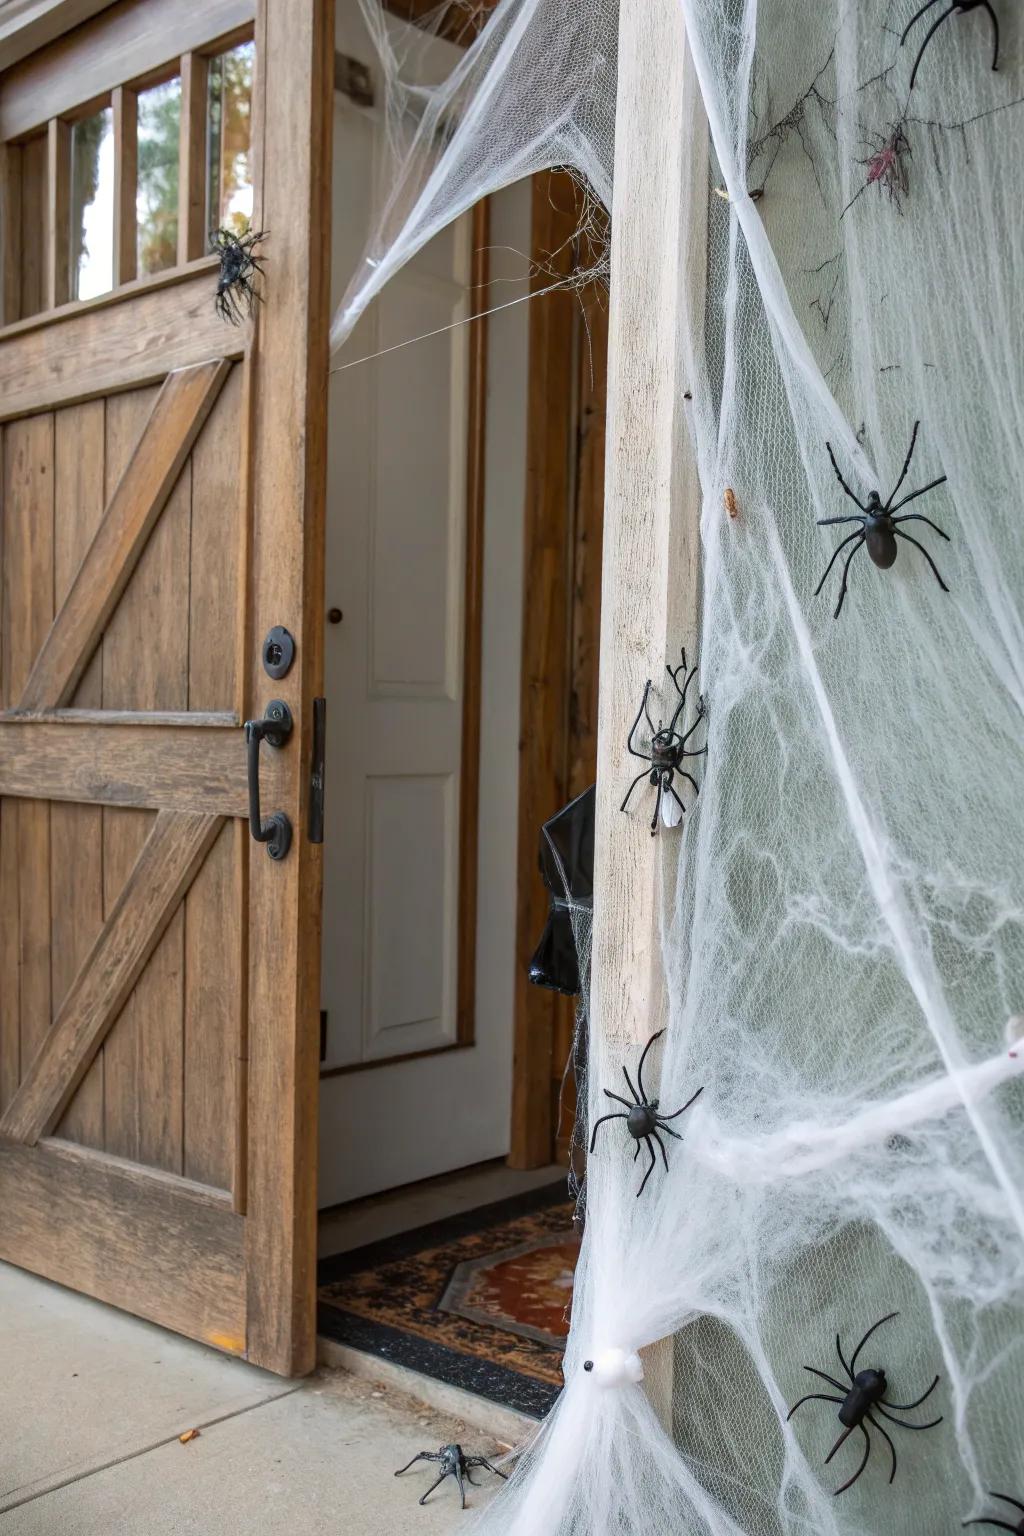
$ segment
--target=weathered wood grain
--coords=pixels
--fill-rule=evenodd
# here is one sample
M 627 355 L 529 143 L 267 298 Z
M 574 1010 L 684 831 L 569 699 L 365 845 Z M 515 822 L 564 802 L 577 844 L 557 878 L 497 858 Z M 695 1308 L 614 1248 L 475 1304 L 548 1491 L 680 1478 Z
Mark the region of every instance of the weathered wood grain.
M 243 1222 L 223 1201 L 184 1180 L 131 1166 L 117 1159 L 52 1140 L 32 1148 L 0 1142 L 0 1258 L 181 1333 L 241 1355 L 245 1346 Z
M 16 138 L 49 119 L 103 95 L 122 82 L 135 79 L 253 20 L 255 0 L 204 0 L 200 6 L 193 0 L 123 0 L 8 71 L 0 100 L 0 139 Z
M 162 387 L 144 431 L 108 505 L 86 555 L 37 658 L 19 700 L 20 709 L 33 710 L 57 707 L 70 701 L 108 620 L 133 573 L 231 365 L 220 360 L 172 372 Z M 165 702 L 164 707 L 184 707 L 186 700 Z M 155 648 L 151 636 L 142 654 L 151 654 Z M 170 614 L 167 622 L 180 622 L 180 615 Z
M 0 144 L 0 325 L 9 325 L 21 317 L 21 247 L 22 151 L 20 145 Z
M 201 53 L 189 51 L 181 57 L 181 88 L 178 225 L 178 263 L 185 263 L 202 255 L 207 248 L 206 207 L 207 141 L 207 95 L 208 61 Z
M 137 110 L 137 92 L 127 86 L 119 85 L 111 92 L 114 150 L 114 223 L 113 246 L 113 283 L 115 287 L 132 281 L 137 275 L 137 195 L 138 173 Z
M 20 1088 L 0 1120 L 0 1138 L 32 1144 L 52 1129 L 136 983 L 207 854 L 222 824 L 217 817 L 164 812 L 158 814 L 130 877 L 58 1013 L 53 1026 L 23 1077 Z M 150 1110 L 156 1108 L 145 1095 L 142 1100 Z
M 0 421 L 161 381 L 171 372 L 215 358 L 237 358 L 243 354 L 252 332 L 251 320 L 233 328 L 220 319 L 213 309 L 216 263 L 207 257 L 186 269 L 141 279 L 118 292 L 40 315 L 35 285 L 27 287 L 30 275 L 23 250 L 22 283 L 22 314 L 29 316 L 4 337 L 0 352 Z
M 70 130 L 68 122 L 52 117 L 48 125 L 47 146 L 47 184 L 46 307 L 52 309 L 70 299 L 70 178 L 71 171 Z

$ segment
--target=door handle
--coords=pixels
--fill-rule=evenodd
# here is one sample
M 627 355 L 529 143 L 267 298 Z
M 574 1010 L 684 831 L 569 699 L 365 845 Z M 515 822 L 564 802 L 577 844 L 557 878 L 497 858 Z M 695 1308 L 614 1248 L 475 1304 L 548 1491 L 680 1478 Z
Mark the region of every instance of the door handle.
M 249 816 L 250 833 L 255 841 L 266 844 L 269 856 L 275 860 L 282 860 L 288 853 L 292 839 L 292 824 L 284 812 L 273 812 L 265 822 L 261 815 L 259 774 L 260 744 L 265 740 L 269 746 L 278 749 L 286 744 L 293 730 L 293 719 L 287 704 L 277 699 L 268 704 L 264 719 L 246 721 L 244 728 L 247 745 Z

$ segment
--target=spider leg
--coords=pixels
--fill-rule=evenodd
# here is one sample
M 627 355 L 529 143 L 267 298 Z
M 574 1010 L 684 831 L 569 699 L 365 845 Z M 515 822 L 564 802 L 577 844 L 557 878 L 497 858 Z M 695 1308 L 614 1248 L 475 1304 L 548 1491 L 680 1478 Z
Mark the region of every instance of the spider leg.
M 614 1093 L 610 1090 L 604 1088 L 603 1092 L 605 1096 L 621 1104 L 630 1112 L 635 1105 L 621 1096 Z
M 917 520 L 924 521 L 927 525 L 948 542 L 950 541 L 950 536 L 935 524 L 932 520 L 921 514 L 906 514 L 903 516 L 892 519 L 894 525 L 902 523 L 909 520 Z
M 829 1464 L 835 1455 L 852 1433 L 857 1426 L 853 1425 L 846 1428 L 836 1441 L 825 1460 L 825 1465 Z
M 650 826 L 650 830 L 652 837 L 656 834 L 658 820 L 663 793 L 663 780 L 660 775 L 657 782 L 657 788 L 654 809 Z
M 640 1149 L 641 1144 L 639 1140 L 636 1143 L 634 1155 L 634 1162 L 636 1161 L 639 1155 Z
M 861 511 L 867 513 L 867 508 L 853 492 L 847 484 L 840 471 L 837 463 L 830 443 L 826 441 L 826 447 L 836 476 L 845 493 L 851 499 L 860 507 Z
M 681 690 L 678 682 L 678 672 L 685 669 L 685 652 L 682 666 L 674 670 L 670 667 L 666 667 L 680 697 L 670 723 L 670 730 L 674 731 L 677 722 L 684 710 L 688 690 L 697 672 L 697 666 L 693 667 L 685 678 L 684 685 Z
M 629 1076 L 628 1070 L 624 1064 L 622 1068 L 627 1085 L 635 1103 L 639 1105 L 643 1102 L 639 1096 Z
M 802 1368 L 809 1373 L 813 1374 L 824 1380 L 846 1395 L 848 1391 L 847 1387 L 826 1373 L 806 1365 Z
M 620 807 L 620 811 L 626 811 L 628 803 L 633 792 L 639 783 L 649 777 L 649 770 L 644 769 L 632 782 Z M 642 754 L 633 753 L 634 757 Z
M 902 1420 L 896 1419 L 879 1404 L 876 1404 L 877 1410 L 886 1419 L 900 1427 L 916 1431 L 929 1429 L 937 1426 L 943 1422 L 942 1416 L 935 1420 L 925 1424 L 920 1425 L 908 1423 Z
M 482 1456 L 475 1456 L 468 1459 L 468 1465 L 475 1467 L 482 1466 L 495 1475 L 507 1480 L 508 1474 L 502 1471 L 490 1463 L 488 1459 Z
M 848 572 L 853 558 L 864 543 L 864 537 L 862 533 L 859 543 L 855 544 L 844 564 L 839 596 L 836 608 L 833 615 L 834 620 L 838 618 L 847 592 L 848 584 Z
M 820 1394 L 807 1394 L 798 1401 L 788 1412 L 786 1422 L 790 1421 L 796 1412 L 802 1405 L 808 1401 L 815 1401 L 819 1400 L 834 1403 L 842 1403 L 844 1399 Z
M 841 1347 L 840 1336 L 837 1332 L 836 1339 L 836 1343 L 837 1353 L 841 1363 L 852 1384 L 853 1378 L 853 1374 L 843 1355 Z
M 820 519 L 816 520 L 816 526 L 829 526 L 847 524 L 854 522 L 858 522 L 863 523 L 863 516 L 856 514 L 848 516 Z
M 461 1499 L 461 1506 L 463 1510 L 466 1508 L 465 1502 L 466 1496 L 462 1473 L 460 1468 L 455 1467 L 454 1474 L 459 1488 Z
M 869 1411 L 866 1415 L 867 1420 L 884 1438 L 890 1450 L 892 1465 L 889 1481 L 890 1485 L 893 1483 L 897 1469 L 897 1458 L 896 1451 L 891 1438 L 882 1426 L 873 1418 Z
M 405 1466 L 394 1473 L 396 1477 L 402 1475 L 410 1469 L 414 1464 L 420 1460 L 429 1460 L 434 1459 L 433 1453 L 419 1452 Z
M 654 1169 L 656 1165 L 656 1158 L 653 1146 L 649 1137 L 646 1137 L 645 1140 L 650 1157 L 650 1163 L 637 1193 L 638 1200 L 642 1194 L 651 1173 Z
M 425 1504 L 430 1495 L 444 1480 L 449 1474 L 445 1470 L 435 1482 L 418 1501 L 421 1506 Z
M 940 587 L 944 592 L 948 593 L 950 589 L 945 584 L 932 557 L 921 543 L 900 529 L 894 529 L 895 536 L 913 544 L 925 557 Z
M 845 538 L 835 549 L 813 595 L 819 595 L 825 584 L 833 566 L 844 548 L 856 539 L 864 540 L 865 535 L 862 527 Z
M 703 1084 L 681 1109 L 668 1116 L 659 1115 L 658 1118 L 660 1123 L 673 1120 L 683 1114 L 696 1100 L 704 1090 Z
M 648 696 L 652 685 L 648 678 L 640 708 L 634 721 L 627 739 L 627 749 L 630 754 L 646 761 L 651 761 L 645 755 L 634 748 L 632 743 L 635 732 L 645 714 Z
M 992 6 L 987 0 L 983 0 L 984 8 L 987 12 L 992 23 L 994 40 L 992 71 L 997 71 L 998 65 L 1000 38 L 998 18 Z
M 910 31 L 916 23 L 938 0 L 927 0 L 910 20 L 907 25 L 901 38 L 900 47 L 904 44 Z
M 658 1128 L 674 1138 L 683 1141 L 682 1136 L 670 1127 L 662 1123 L 660 1115 L 657 1120 Z
M 964 1528 L 971 1526 L 985 1526 L 1010 1532 L 1012 1536 L 1019 1531 L 1019 1526 L 1012 1526 L 1004 1521 L 990 1518 L 979 1518 L 961 1522 Z
M 835 1490 L 835 1496 L 837 1497 L 851 1487 L 859 1478 L 865 1469 L 870 1455 L 871 1447 L 870 1437 L 863 1423 L 859 1426 L 865 1438 L 865 1451 L 861 1462 L 855 1474 L 839 1488 Z
M 1002 1502 L 1010 1505 L 1024 1514 L 1024 1504 L 1013 1497 L 992 1491 L 990 1491 L 990 1497 Z
M 699 786 L 691 775 L 681 768 L 677 768 L 676 771 L 680 778 L 688 780 L 696 793 L 699 794 Z M 701 754 L 688 754 L 694 757 Z
M 937 1375 L 927 1390 L 916 1400 L 910 1404 L 906 1405 L 893 1404 L 882 1399 L 882 1405 L 896 1411 L 909 1411 L 921 1405 L 931 1394 L 939 1383 L 940 1377 Z
M 920 424 L 919 420 L 914 422 L 909 448 L 899 477 L 891 493 L 884 510 L 888 511 L 892 509 L 892 503 L 907 475 L 914 452 Z
M 601 1124 L 614 1118 L 619 1118 L 628 1119 L 628 1115 L 621 1113 L 617 1113 L 613 1112 L 599 1118 L 594 1124 L 592 1137 L 590 1145 L 590 1153 L 593 1153 L 595 1147 L 597 1132 Z
M 851 1378 L 855 1375 L 857 1358 L 870 1337 L 885 1323 L 897 1317 L 899 1313 L 895 1311 L 878 1320 L 867 1332 L 858 1345 L 851 1358 L 849 1370 L 850 1369 Z
M 657 1128 L 651 1132 L 651 1138 L 658 1147 L 661 1152 L 666 1173 L 668 1172 L 668 1164 L 666 1148 L 658 1135 Z
M 664 1027 L 650 1037 L 643 1050 L 638 1066 L 638 1075 L 637 1079 L 640 1091 L 641 1098 L 638 1102 L 645 1103 L 649 1102 L 643 1082 L 643 1069 L 648 1054 L 654 1044 L 664 1033 Z
M 704 721 L 705 717 L 704 712 L 701 711 L 693 725 L 689 729 L 680 739 L 680 745 L 684 748 L 686 743 Z
M 944 475 L 910 493 L 892 507 L 888 509 L 891 515 L 894 514 L 911 501 L 947 482 L 948 477 Z
M 669 794 L 679 807 L 681 811 L 685 814 L 685 806 L 670 780 L 666 786 L 666 793 Z
M 919 51 L 913 67 L 910 83 L 910 91 L 914 89 L 916 78 L 921 61 L 929 43 L 936 32 L 946 20 L 958 10 L 958 0 L 954 0 L 953 4 L 930 27 Z

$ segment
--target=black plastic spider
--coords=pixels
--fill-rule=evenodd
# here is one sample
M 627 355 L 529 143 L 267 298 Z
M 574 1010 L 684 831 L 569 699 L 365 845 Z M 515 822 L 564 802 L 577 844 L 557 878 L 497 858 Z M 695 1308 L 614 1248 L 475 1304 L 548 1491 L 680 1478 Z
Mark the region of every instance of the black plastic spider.
M 932 38 L 943 23 L 955 14 L 962 15 L 978 9 L 984 9 L 988 14 L 992 25 L 994 44 L 992 70 L 996 71 L 998 67 L 1000 36 L 998 18 L 989 0 L 956 0 L 930 27 L 916 57 L 911 76 L 910 89 L 913 90 L 921 60 Z M 926 0 L 907 25 L 901 38 L 901 46 L 905 43 L 912 28 L 931 8 L 938 0 Z
M 681 767 L 684 758 L 706 756 L 707 745 L 696 751 L 687 750 L 686 744 L 706 716 L 704 696 L 699 696 L 696 721 L 684 735 L 675 729 L 685 709 L 687 692 L 697 670 L 695 665 L 687 675 L 682 689 L 679 684 L 679 674 L 687 671 L 686 651 L 683 647 L 681 664 L 676 668 L 665 666 L 679 696 L 679 701 L 667 727 L 660 720 L 656 728 L 647 707 L 652 681 L 647 680 L 641 705 L 627 740 L 628 753 L 652 765 L 633 780 L 620 807 L 625 812 L 636 785 L 646 778 L 657 790 L 650 834 L 655 835 L 660 811 L 665 826 L 678 826 L 686 808 L 673 785 L 675 775 L 690 782 L 695 792 L 699 794 L 699 787 L 692 775 Z M 636 731 L 644 717 L 651 733 L 651 748 L 649 754 L 638 751 L 632 742 Z
M 440 1464 L 442 1470 L 439 1476 L 418 1501 L 422 1507 L 431 1494 L 448 1476 L 454 1477 L 460 1490 L 462 1508 L 465 1509 L 465 1489 L 464 1480 L 477 1487 L 471 1475 L 472 1469 L 482 1466 L 505 1480 L 508 1475 L 496 1468 L 484 1456 L 467 1456 L 460 1444 L 454 1443 L 439 1447 L 437 1452 L 420 1452 L 404 1467 L 395 1472 L 395 1476 L 401 1476 L 420 1460 Z
M 949 536 L 930 519 L 920 514 L 893 515 L 903 506 L 946 482 L 945 474 L 892 504 L 907 475 L 915 448 L 920 422 L 914 425 L 909 449 L 900 476 L 887 502 L 883 507 L 878 491 L 870 491 L 867 504 L 861 502 L 847 484 L 839 469 L 830 443 L 826 442 L 826 447 L 837 478 L 844 491 L 858 506 L 862 515 L 817 519 L 819 527 L 859 521 L 861 528 L 843 540 L 835 550 L 815 591 L 815 597 L 820 593 L 840 552 L 852 542 L 856 541 L 844 564 L 841 588 L 833 618 L 838 618 L 847 592 L 848 573 L 853 557 L 865 543 L 872 563 L 885 570 L 894 564 L 898 552 L 897 539 L 903 539 L 915 546 L 926 558 L 942 590 L 949 591 L 928 551 L 913 537 L 896 526 L 911 520 L 922 521 L 949 542 Z
M 643 1065 L 651 1048 L 665 1031 L 661 1029 L 649 1038 L 641 1056 L 637 1073 L 639 1093 L 634 1087 L 624 1064 L 623 1073 L 634 1103 L 606 1089 L 602 1090 L 605 1096 L 625 1106 L 625 1112 L 612 1112 L 599 1118 L 594 1124 L 590 1152 L 594 1151 L 598 1129 L 603 1123 L 614 1118 L 626 1119 L 628 1132 L 636 1142 L 634 1163 L 639 1155 L 641 1142 L 645 1142 L 650 1156 L 650 1163 L 637 1192 L 637 1199 L 641 1195 L 656 1164 L 654 1142 L 660 1148 L 666 1172 L 668 1168 L 666 1149 L 658 1134 L 660 1129 L 677 1139 L 683 1139 L 666 1123 L 681 1116 L 703 1092 L 703 1085 L 681 1109 L 666 1117 L 658 1112 L 658 1099 L 648 1100 L 642 1078 Z
M 855 1474 L 834 1492 L 839 1496 L 856 1482 L 866 1466 L 871 1450 L 871 1441 L 864 1423 L 864 1419 L 882 1435 L 889 1447 L 892 1464 L 889 1483 L 893 1482 L 897 1467 L 896 1450 L 884 1427 L 872 1416 L 872 1409 L 894 1424 L 912 1430 L 923 1430 L 935 1427 L 942 1422 L 942 1417 L 923 1425 L 917 1425 L 893 1418 L 891 1410 L 902 1412 L 919 1407 L 933 1392 L 940 1379 L 937 1375 L 926 1392 L 913 1402 L 905 1405 L 892 1404 L 884 1398 L 888 1387 L 885 1369 L 873 1368 L 855 1372 L 857 1358 L 867 1341 L 882 1324 L 898 1316 L 898 1311 L 883 1317 L 869 1329 L 855 1351 L 848 1366 L 844 1359 L 839 1334 L 836 1338 L 837 1353 L 850 1382 L 849 1387 L 823 1372 L 805 1365 L 803 1369 L 827 1382 L 844 1395 L 840 1398 L 822 1394 L 808 1394 L 797 1402 L 787 1415 L 787 1423 L 804 1403 L 814 1399 L 840 1404 L 838 1418 L 844 1429 L 826 1458 L 826 1466 L 856 1427 L 860 1429 L 866 1441 L 864 1455 Z
M 1011 1496 L 990 1491 L 990 1497 L 1011 1506 L 1021 1513 L 1021 1518 L 1013 1524 L 993 1516 L 977 1518 L 961 1522 L 964 1528 L 971 1526 L 985 1526 L 1011 1532 L 1013 1536 L 1024 1536 L 1024 1504 Z
M 268 232 L 251 230 L 240 236 L 229 230 L 222 228 L 210 233 L 211 250 L 220 255 L 220 270 L 215 301 L 216 312 L 223 319 L 237 325 L 248 315 L 252 315 L 256 302 L 263 302 L 252 281 L 254 274 L 265 275 L 260 256 L 254 255 L 254 247 L 266 238 Z

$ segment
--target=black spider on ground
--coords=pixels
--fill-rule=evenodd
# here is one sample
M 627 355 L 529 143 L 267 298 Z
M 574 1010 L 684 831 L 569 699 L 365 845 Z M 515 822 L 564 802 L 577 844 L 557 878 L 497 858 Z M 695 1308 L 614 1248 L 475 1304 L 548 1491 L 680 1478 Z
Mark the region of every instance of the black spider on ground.
M 448 1477 L 454 1477 L 460 1490 L 462 1508 L 465 1509 L 465 1480 L 475 1487 L 471 1473 L 474 1468 L 483 1467 L 503 1479 L 508 1475 L 495 1467 L 484 1456 L 467 1456 L 460 1444 L 454 1443 L 439 1447 L 437 1452 L 420 1452 L 404 1467 L 395 1472 L 396 1477 L 405 1474 L 418 1460 L 440 1464 L 441 1470 L 437 1479 L 418 1501 L 423 1506 L 432 1492 Z
M 264 276 L 262 259 L 254 254 L 254 247 L 267 237 L 267 232 L 250 230 L 240 236 L 224 227 L 211 233 L 211 251 L 220 256 L 220 268 L 215 301 L 216 312 L 223 319 L 237 326 L 247 315 L 252 316 L 256 302 L 263 302 L 252 280 L 255 275 Z
M 650 1156 L 650 1163 L 637 1192 L 637 1199 L 641 1195 L 656 1164 L 654 1142 L 660 1148 L 666 1172 L 668 1168 L 666 1149 L 657 1132 L 664 1131 L 677 1139 L 683 1139 L 666 1123 L 680 1117 L 704 1091 L 702 1086 L 681 1109 L 668 1116 L 659 1113 L 658 1099 L 648 1100 L 642 1078 L 643 1067 L 648 1053 L 655 1042 L 665 1031 L 661 1030 L 650 1037 L 641 1055 L 637 1075 L 639 1094 L 632 1084 L 627 1068 L 623 1064 L 623 1073 L 634 1103 L 606 1089 L 602 1090 L 606 1097 L 625 1106 L 625 1112 L 612 1112 L 599 1118 L 594 1124 L 589 1153 L 594 1151 L 598 1129 L 606 1121 L 616 1118 L 626 1119 L 628 1133 L 636 1142 L 634 1163 L 639 1155 L 641 1142 L 645 1142 Z
M 928 551 L 918 541 L 897 526 L 911 520 L 922 521 L 949 542 L 949 536 L 930 519 L 920 514 L 893 515 L 903 506 L 946 482 L 945 474 L 892 504 L 906 477 L 914 453 L 920 422 L 914 425 L 909 449 L 900 476 L 887 502 L 883 507 L 878 491 L 870 491 L 866 504 L 860 501 L 845 481 L 839 469 L 830 442 L 825 444 L 837 478 L 845 493 L 860 509 L 860 514 L 817 520 L 819 527 L 859 522 L 860 529 L 843 540 L 835 550 L 815 591 L 815 597 L 820 593 L 840 552 L 852 542 L 853 546 L 844 564 L 840 592 L 833 618 L 838 618 L 846 596 L 849 567 L 858 550 L 866 544 L 872 563 L 885 570 L 894 564 L 898 551 L 897 539 L 903 539 L 915 546 L 925 557 L 943 592 L 949 591 Z
M 998 18 L 989 0 L 955 0 L 930 27 L 918 52 L 911 75 L 910 90 L 914 88 L 919 67 L 926 49 L 941 25 L 953 15 L 962 15 L 981 8 L 987 12 L 991 22 L 994 44 L 992 71 L 998 70 L 1000 38 Z M 926 0 L 907 25 L 901 38 L 901 47 L 906 41 L 911 29 L 939 0 Z
M 964 1528 L 971 1526 L 985 1526 L 1010 1532 L 1012 1536 L 1024 1536 L 1024 1503 L 1008 1495 L 990 1492 L 990 1497 L 1011 1506 L 1015 1510 L 1021 1512 L 1021 1518 L 1014 1523 L 993 1516 L 977 1518 L 962 1522 Z
M 940 1381 L 938 1375 L 920 1397 L 905 1406 L 886 1401 L 888 1385 L 884 1368 L 871 1368 L 856 1372 L 856 1361 L 865 1344 L 878 1328 L 899 1315 L 895 1312 L 882 1318 L 871 1327 L 858 1345 L 848 1366 L 843 1355 L 840 1338 L 837 1333 L 836 1346 L 840 1362 L 849 1379 L 849 1387 L 824 1372 L 805 1365 L 804 1370 L 824 1380 L 843 1394 L 840 1398 L 822 1394 L 809 1394 L 799 1400 L 787 1414 L 787 1423 L 806 1401 L 819 1400 L 840 1404 L 838 1418 L 844 1428 L 825 1460 L 827 1465 L 854 1430 L 860 1428 L 866 1442 L 863 1458 L 855 1473 L 834 1492 L 839 1496 L 856 1482 L 866 1467 L 871 1449 L 871 1441 L 864 1423 L 865 1419 L 885 1440 L 891 1453 L 890 1485 L 894 1480 L 897 1468 L 897 1456 L 892 1440 L 884 1428 L 872 1415 L 873 1409 L 890 1422 L 909 1430 L 923 1430 L 935 1427 L 942 1422 L 942 1418 L 920 1425 L 893 1418 L 893 1412 L 906 1412 L 918 1407 L 930 1396 Z
M 688 689 L 696 674 L 696 665 L 689 672 L 681 689 L 678 675 L 687 671 L 686 651 L 683 647 L 681 664 L 674 669 L 668 665 L 666 669 L 674 684 L 679 700 L 667 727 L 661 721 L 655 726 L 648 709 L 652 680 L 647 680 L 640 708 L 627 739 L 627 752 L 652 766 L 638 774 L 629 787 L 620 808 L 624 812 L 637 785 L 646 778 L 657 789 L 650 833 L 655 835 L 660 811 L 665 826 L 678 826 L 686 810 L 673 782 L 676 775 L 690 783 L 697 794 L 700 788 L 691 774 L 681 767 L 683 760 L 707 755 L 707 745 L 696 751 L 688 750 L 686 744 L 705 718 L 706 708 L 703 696 L 699 697 L 695 723 L 682 735 L 676 728 L 685 708 Z M 646 753 L 636 749 L 633 739 L 641 720 L 645 719 L 651 733 L 650 751 Z

